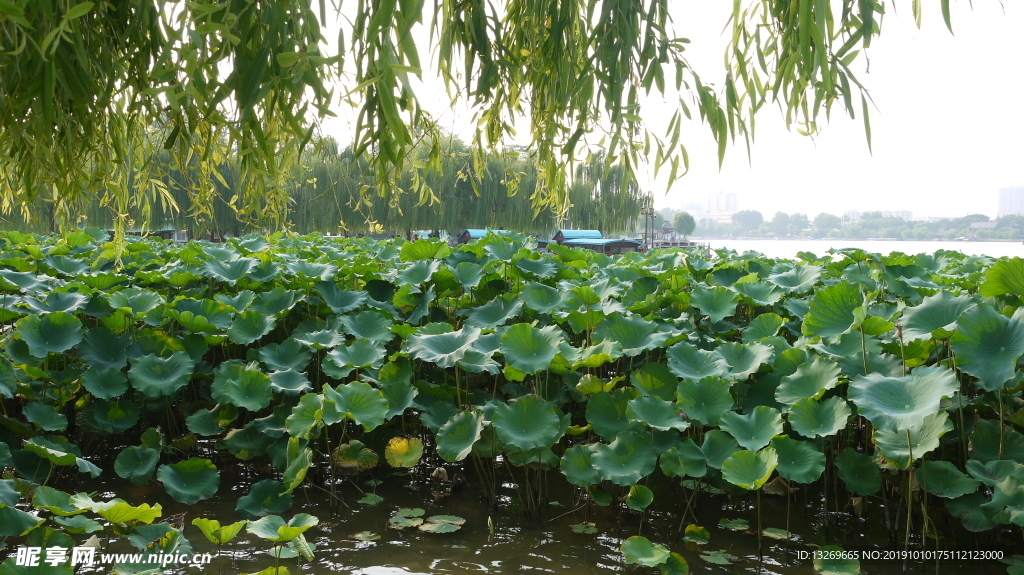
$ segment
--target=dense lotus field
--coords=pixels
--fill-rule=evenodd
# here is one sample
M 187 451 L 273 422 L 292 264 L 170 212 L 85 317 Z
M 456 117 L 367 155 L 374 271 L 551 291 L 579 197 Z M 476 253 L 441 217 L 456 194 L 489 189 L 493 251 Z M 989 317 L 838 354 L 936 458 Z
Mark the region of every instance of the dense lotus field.
M 1019 547 L 1024 519 L 1024 378 L 1016 367 L 1024 349 L 1024 259 L 993 260 L 954 253 L 882 256 L 853 250 L 787 261 L 747 255 L 671 251 L 613 257 L 555 246 L 542 255 L 527 238 L 493 236 L 454 249 L 438 241 L 393 242 L 315 237 L 250 237 L 221 244 L 178 245 L 131 237 L 120 259 L 102 232 L 43 237 L 0 233 L 0 319 L 2 323 L 0 461 L 0 533 L 11 545 L 64 546 L 108 527 L 144 551 L 179 551 L 188 545 L 179 528 L 158 520 L 162 509 L 60 490 L 80 474 L 115 474 L 135 484 L 157 483 L 175 500 L 189 505 L 231 491 L 219 482 L 222 471 L 243 462 L 262 475 L 237 502 L 237 516 L 195 523 L 215 543 L 230 539 L 249 519 L 249 532 L 308 555 L 302 532 L 317 521 L 305 513 L 291 516 L 292 492 L 314 484 L 335 499 L 339 481 L 376 465 L 411 469 L 437 458 L 459 464 L 495 506 L 498 471 L 512 475 L 524 514 L 535 517 L 545 505 L 547 478 L 562 476 L 595 505 L 623 505 L 640 512 L 664 495 L 647 487 L 652 473 L 682 479 L 688 487 L 758 492 L 769 482 L 783 491 L 804 483 L 829 498 L 883 497 L 920 547 L 943 514 L 974 532 L 997 530 Z M 682 573 L 682 558 L 640 536 L 623 545 L 626 560 Z M 423 518 L 403 509 L 391 522 L 443 532 L 460 528 L 458 517 Z M 99 469 L 104 446 L 119 446 L 111 468 Z

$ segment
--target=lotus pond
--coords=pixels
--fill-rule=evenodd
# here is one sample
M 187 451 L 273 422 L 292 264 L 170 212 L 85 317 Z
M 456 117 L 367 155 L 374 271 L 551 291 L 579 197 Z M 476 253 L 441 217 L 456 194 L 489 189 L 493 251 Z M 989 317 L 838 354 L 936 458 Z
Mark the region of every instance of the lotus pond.
M 0 390 L 3 412 L 0 428 L 0 532 L 8 554 L 0 573 L 73 573 L 70 557 L 35 567 L 18 566 L 15 549 L 95 546 L 103 553 L 140 553 L 113 568 L 120 573 L 159 572 L 144 560 L 148 555 L 214 553 L 212 567 L 169 567 L 167 571 L 414 573 L 496 571 L 685 573 L 690 569 L 788 573 L 973 569 L 1024 574 L 1024 377 L 1017 367 L 1024 350 L 1024 260 L 939 252 L 933 255 L 874 254 L 852 249 L 782 260 L 753 254 L 662 251 L 613 257 L 555 246 L 541 255 L 528 238 L 492 236 L 454 249 L 441 242 L 270 236 L 181 245 L 131 237 L 121 254 L 96 230 L 45 237 L 0 233 Z M 912 558 L 865 561 L 808 558 L 810 552 L 836 557 L 840 551 L 910 553 Z

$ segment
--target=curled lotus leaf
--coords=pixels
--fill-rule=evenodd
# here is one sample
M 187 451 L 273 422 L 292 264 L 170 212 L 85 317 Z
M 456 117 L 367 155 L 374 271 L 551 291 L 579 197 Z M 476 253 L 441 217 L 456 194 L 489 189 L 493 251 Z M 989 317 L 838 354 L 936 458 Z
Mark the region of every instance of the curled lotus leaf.
M 943 498 L 950 499 L 973 493 L 979 488 L 980 481 L 958 470 L 951 462 L 931 460 L 922 462 L 915 476 L 922 488 L 927 492 Z
M 645 351 L 662 346 L 671 334 L 660 330 L 658 324 L 635 315 L 625 316 L 619 312 L 600 320 L 592 336 L 597 340 L 610 340 L 620 344 L 623 352 L 626 356 L 635 356 Z
M 447 369 L 455 366 L 457 362 L 463 359 L 480 335 L 480 330 L 473 327 L 465 327 L 456 331 L 446 333 L 432 334 L 417 333 L 411 336 L 407 341 L 405 350 L 415 359 L 435 363 L 439 367 Z
M 708 377 L 718 377 L 724 375 L 728 370 L 728 365 L 719 352 L 700 350 L 688 342 L 683 341 L 673 345 L 665 350 L 668 358 L 668 367 L 677 377 L 685 379 L 698 380 Z
M 839 365 L 832 361 L 820 357 L 811 362 L 800 364 L 794 373 L 783 377 L 780 385 L 776 390 L 776 398 L 780 403 L 791 405 L 805 398 L 819 399 L 828 389 L 832 389 L 837 383 L 841 370 Z
M 161 465 L 157 472 L 157 479 L 163 484 L 166 491 L 178 502 L 190 505 L 213 496 L 217 491 L 220 481 L 220 475 L 216 467 L 210 460 L 201 458 L 193 458 L 178 463 Z
M 549 447 L 559 440 L 563 434 L 566 426 L 562 426 L 562 414 L 555 406 L 535 396 L 525 396 L 511 403 L 502 403 L 494 411 L 490 421 L 500 440 L 506 445 L 518 451 L 530 451 L 538 448 Z
M 825 288 L 817 292 L 811 300 L 808 311 L 803 320 L 802 329 L 804 335 L 810 337 L 832 337 L 841 335 L 857 328 L 864 319 L 866 314 L 864 307 L 864 295 L 859 286 L 853 283 L 841 282 Z
M 733 342 L 721 345 L 716 350 L 723 358 L 729 367 L 728 371 L 724 377 L 742 381 L 758 371 L 760 367 L 771 360 L 774 351 L 770 346 L 760 343 L 739 343 Z
M 379 389 L 375 388 L 364 382 L 358 381 L 345 384 L 340 384 L 333 388 L 329 386 L 324 386 L 324 398 L 323 419 L 325 423 L 332 424 L 344 418 L 350 419 L 358 424 L 363 426 L 366 431 L 371 431 L 378 426 L 383 424 L 389 408 L 388 401 Z
M 834 459 L 840 477 L 849 492 L 864 496 L 876 494 L 882 487 L 882 476 L 872 457 L 863 453 L 859 453 L 852 448 L 847 448 Z
M 746 490 L 757 490 L 768 480 L 778 463 L 778 456 L 774 448 L 768 447 L 756 452 L 745 450 L 738 451 L 730 456 L 722 465 L 722 478 L 731 483 Z
M 793 404 L 789 411 L 788 420 L 794 431 L 808 438 L 833 436 L 844 428 L 852 412 L 846 401 L 842 397 L 834 396 L 820 401 L 810 398 L 803 399 Z
M 881 455 L 891 464 L 901 469 L 905 469 L 911 466 L 915 460 L 919 459 L 939 446 L 939 438 L 954 428 L 947 413 L 941 411 L 926 416 L 920 425 L 901 431 L 892 431 L 884 429 L 876 429 L 873 433 L 872 439 Z
M 563 334 L 557 325 L 552 325 L 541 328 L 537 328 L 532 325 L 524 323 L 520 323 L 509 327 L 501 337 L 500 350 L 505 359 L 507 365 L 512 367 L 527 375 L 548 369 L 557 352 L 559 344 L 563 338 Z
M 648 538 L 641 536 L 632 536 L 622 543 L 621 550 L 627 563 L 645 566 L 658 566 L 668 561 L 670 554 L 669 550 L 663 545 L 654 545 Z
M 952 397 L 959 389 L 959 382 L 952 370 L 940 366 L 930 367 L 918 367 L 907 377 L 893 377 L 878 373 L 857 377 L 850 383 L 849 398 L 857 405 L 859 414 L 869 419 L 877 430 L 902 431 L 921 425 L 926 417 L 939 411 L 940 402 L 943 397 Z
M 978 378 L 978 386 L 985 390 L 994 391 L 1002 388 L 1004 384 L 1014 376 L 1017 362 L 1024 353 L 1024 322 L 1009 318 L 997 313 L 989 304 L 981 304 L 963 313 L 958 322 L 957 330 L 950 339 L 951 347 L 956 355 L 958 368 Z
M 943 330 L 952 331 L 955 327 L 957 319 L 966 311 L 976 306 L 976 302 L 969 296 L 954 296 L 946 291 L 940 291 L 934 295 L 926 297 L 918 305 L 906 308 L 903 313 L 903 338 L 907 342 L 929 337 L 937 330 Z
M 592 460 L 597 446 L 596 444 L 580 444 L 573 446 L 566 450 L 561 459 L 560 466 L 562 473 L 571 484 L 583 487 L 588 487 L 595 485 L 601 481 L 601 477 L 594 465 Z
M 586 407 L 586 419 L 592 425 L 595 432 L 604 438 L 610 440 L 623 431 L 641 431 L 643 423 L 631 422 L 627 415 L 629 402 L 635 398 L 636 391 L 631 388 L 621 388 L 610 392 L 600 391 L 591 394 Z M 591 380 L 598 386 L 602 383 L 598 380 Z
M 628 420 L 640 422 L 654 429 L 663 430 L 674 429 L 682 432 L 691 425 L 684 419 L 678 405 L 655 397 L 645 396 L 640 396 L 629 401 L 627 405 L 625 415 Z
M 677 401 L 682 411 L 690 419 L 712 426 L 718 425 L 722 416 L 732 408 L 735 401 L 730 391 L 731 383 L 716 377 L 707 377 L 699 380 L 693 380 L 685 379 L 679 382 L 677 388 Z
M 134 387 L 150 398 L 156 398 L 171 395 L 186 385 L 191 377 L 196 363 L 186 351 L 174 351 L 167 357 L 161 357 L 155 354 L 143 355 L 133 360 L 128 374 L 128 378 Z
M 708 288 L 698 287 L 694 288 L 691 294 L 691 305 L 698 309 L 704 315 L 708 316 L 711 323 L 716 323 L 734 314 L 739 301 L 737 293 L 723 286 L 715 286 Z
M 81 320 L 71 313 L 58 311 L 41 316 L 29 315 L 16 322 L 18 335 L 28 346 L 29 353 L 36 358 L 44 358 L 51 353 L 61 353 L 69 350 L 77 345 L 83 339 L 84 335 Z

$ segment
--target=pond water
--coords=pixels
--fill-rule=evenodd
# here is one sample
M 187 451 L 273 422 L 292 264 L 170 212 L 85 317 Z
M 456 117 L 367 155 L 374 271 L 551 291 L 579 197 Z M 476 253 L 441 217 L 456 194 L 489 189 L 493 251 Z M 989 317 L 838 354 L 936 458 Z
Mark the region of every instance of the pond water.
M 1004 256 L 1024 256 L 1024 244 L 1016 241 L 998 242 L 972 241 L 857 241 L 837 239 L 805 240 L 766 240 L 696 239 L 710 244 L 713 249 L 727 248 L 738 252 L 755 251 L 770 257 L 793 258 L 798 252 L 807 251 L 820 256 L 826 253 L 830 249 L 857 248 L 870 252 L 885 254 L 897 251 L 907 254 L 932 253 L 938 250 L 958 251 L 970 255 L 984 255 L 996 258 Z
M 690 500 L 691 490 L 658 474 L 650 478 L 656 500 L 643 515 L 619 504 L 605 507 L 579 503 L 581 491 L 568 484 L 557 470 L 547 472 L 550 505 L 541 510 L 539 519 L 527 519 L 521 511 L 514 478 L 498 473 L 498 509 L 485 505 L 483 487 L 460 465 L 444 464 L 449 474 L 463 472 L 470 476 L 464 490 L 437 500 L 433 494 L 442 485 L 429 476 L 430 464 L 416 468 L 412 475 L 396 473 L 385 465 L 337 485 L 336 492 L 348 506 L 339 505 L 332 514 L 326 493 L 314 478 L 296 492 L 292 511 L 282 514 L 285 520 L 300 512 L 316 515 L 321 523 L 304 534 L 315 547 L 315 562 L 281 559 L 291 573 L 340 573 L 356 575 L 420 575 L 443 573 L 556 573 L 575 574 L 658 573 L 656 568 L 625 564 L 620 548 L 623 539 L 640 534 L 682 555 L 694 573 L 758 573 L 788 575 L 809 575 L 816 572 L 807 554 L 823 544 L 840 545 L 849 550 L 903 550 L 903 525 L 887 532 L 882 498 L 868 498 L 855 515 L 849 496 L 798 491 L 789 497 L 762 494 L 762 527 L 793 533 L 792 541 L 763 537 L 763 555 L 759 560 L 756 505 L 753 494 L 699 493 Z M 247 492 L 250 484 L 269 475 L 244 463 L 233 468 L 224 465 L 219 493 L 213 498 L 188 507 L 173 501 L 158 484 L 135 486 L 115 478 L 80 482 L 62 489 L 94 491 L 102 498 L 120 497 L 133 504 L 161 503 L 166 518 L 183 528 L 196 553 L 212 553 L 213 563 L 203 568 L 170 569 L 168 573 L 254 573 L 276 564 L 268 552 L 272 544 L 244 531 L 218 551 L 191 523 L 197 516 L 220 520 L 223 525 L 239 519 L 234 510 L 235 499 Z M 939 548 L 1002 550 L 1007 556 L 1024 551 L 1019 532 L 1004 532 L 998 542 L 991 532 L 974 536 L 937 506 L 932 514 L 941 532 Z M 401 507 L 422 507 L 425 516 L 456 515 L 467 520 L 459 532 L 440 534 L 387 528 L 389 517 Z M 997 562 L 909 561 L 910 573 L 959 573 L 967 565 L 976 573 L 1006 573 L 1006 565 Z M 711 534 L 707 545 L 686 544 L 678 531 L 681 525 L 699 524 Z M 867 573 L 903 573 L 902 560 L 863 561 L 860 568 Z M 744 519 L 751 528 L 737 531 L 718 526 L 721 519 Z M 116 538 L 104 543 L 106 552 L 133 552 L 131 546 Z M 360 504 L 361 490 L 384 498 L 377 506 Z M 381 538 L 373 541 L 357 541 L 352 535 L 369 530 Z M 572 526 L 592 522 L 594 533 L 575 533 Z M 709 553 L 732 560 L 730 564 L 714 564 Z M 894 501 L 888 500 L 890 517 L 898 516 Z M 914 535 L 910 549 L 921 549 L 918 535 Z M 936 541 L 930 540 L 926 549 L 936 549 Z M 365 483 L 374 479 L 381 481 L 376 487 Z M 619 493 L 617 486 L 607 486 L 612 493 Z M 919 518 L 912 529 L 920 532 Z M 694 512 L 687 513 L 687 500 Z

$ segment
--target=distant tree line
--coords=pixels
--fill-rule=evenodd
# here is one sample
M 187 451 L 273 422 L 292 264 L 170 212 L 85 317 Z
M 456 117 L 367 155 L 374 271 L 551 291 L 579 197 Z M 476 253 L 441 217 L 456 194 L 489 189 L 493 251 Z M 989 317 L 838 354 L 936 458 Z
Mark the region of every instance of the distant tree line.
M 413 182 L 422 172 L 410 169 L 398 179 L 399 184 L 420 194 L 365 193 L 367 188 L 374 190 L 376 173 L 349 148 L 327 138 L 307 150 L 291 178 L 289 225 L 297 233 L 406 234 L 418 231 L 447 231 L 455 235 L 465 228 L 507 229 L 544 236 L 563 226 L 601 230 L 607 234 L 632 232 L 640 219 L 639 210 L 650 198 L 634 184 L 626 185 L 622 166 L 609 166 L 600 154 L 579 165 L 569 192 L 570 208 L 563 219 L 548 210 L 537 210 L 533 196 L 539 189 L 537 165 L 526 150 L 486 155 L 482 170 L 471 160 L 472 148 L 454 137 L 442 148 L 418 147 L 416 163 L 435 162 L 440 169 L 428 171 L 427 182 Z M 236 157 L 222 156 L 211 181 L 199 181 L 200 170 L 173 164 L 167 156 L 168 169 L 157 185 L 164 187 L 180 209 L 173 210 L 169 203 L 153 203 L 131 213 L 135 226 L 128 231 L 185 231 L 192 237 L 263 232 L 258 215 L 244 213 L 245 194 Z M 40 197 L 31 211 L 37 217 L 28 223 L 15 216 L 0 223 L 1 228 L 38 232 L 56 231 L 58 219 L 53 204 Z M 94 198 L 70 207 L 76 225 L 111 229 L 114 211 Z M 213 195 L 214 202 L 194 201 L 201 194 Z M 150 222 L 145 230 L 139 229 L 146 218 Z
M 940 240 L 953 240 L 961 238 L 1003 240 L 1024 239 L 1024 216 L 1010 215 L 993 220 L 982 214 L 972 214 L 958 218 L 947 218 L 930 221 L 915 221 L 884 215 L 879 211 L 861 213 L 856 221 L 844 222 L 842 217 L 826 213 L 819 213 L 812 219 L 801 213 L 776 212 L 770 220 L 766 220 L 760 212 L 752 210 L 743 210 L 732 215 L 731 221 L 725 224 L 705 218 L 698 221 L 694 234 L 700 237 L 781 237 L 864 239 Z M 972 228 L 972 224 L 989 224 Z

